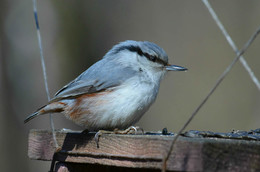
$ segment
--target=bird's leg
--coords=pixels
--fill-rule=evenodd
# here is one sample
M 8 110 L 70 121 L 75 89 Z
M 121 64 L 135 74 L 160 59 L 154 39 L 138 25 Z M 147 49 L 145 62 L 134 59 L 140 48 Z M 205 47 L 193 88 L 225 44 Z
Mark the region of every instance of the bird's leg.
M 86 129 L 82 131 L 81 134 L 88 134 L 90 132 L 88 131 L 90 130 Z

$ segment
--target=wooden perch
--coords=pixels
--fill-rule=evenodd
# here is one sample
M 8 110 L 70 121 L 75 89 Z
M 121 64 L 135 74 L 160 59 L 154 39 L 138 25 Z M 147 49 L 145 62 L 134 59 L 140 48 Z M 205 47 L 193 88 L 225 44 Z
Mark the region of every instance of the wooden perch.
M 57 131 L 56 135 L 58 144 L 61 146 L 61 151 L 56 154 L 56 161 L 63 163 L 73 163 L 96 164 L 109 166 L 126 167 L 148 169 L 161 169 L 162 165 L 162 159 L 169 149 L 169 147 L 174 136 L 160 135 L 127 135 L 105 134 L 102 135 L 99 140 L 99 147 L 98 149 L 94 137 L 94 133 L 85 134 L 78 132 L 65 132 Z M 167 166 L 167 171 L 253 171 L 260 171 L 260 141 L 253 141 L 213 138 L 191 138 L 180 136 L 168 161 Z M 28 154 L 29 158 L 39 160 L 52 160 L 55 150 L 52 138 L 52 132 L 45 130 L 31 130 L 29 136 Z

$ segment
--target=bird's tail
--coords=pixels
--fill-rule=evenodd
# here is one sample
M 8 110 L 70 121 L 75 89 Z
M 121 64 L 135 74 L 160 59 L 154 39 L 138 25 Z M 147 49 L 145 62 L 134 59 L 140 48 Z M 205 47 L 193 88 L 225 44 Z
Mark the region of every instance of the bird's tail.
M 64 109 L 66 105 L 65 103 L 59 102 L 55 102 L 48 104 L 40 108 L 35 112 L 27 117 L 24 121 L 24 123 L 26 123 L 31 120 L 40 115 L 46 114 L 49 113 L 60 112 L 64 111 Z
M 24 121 L 24 123 L 26 123 L 39 115 L 40 115 L 39 111 L 37 111 L 27 117 Z

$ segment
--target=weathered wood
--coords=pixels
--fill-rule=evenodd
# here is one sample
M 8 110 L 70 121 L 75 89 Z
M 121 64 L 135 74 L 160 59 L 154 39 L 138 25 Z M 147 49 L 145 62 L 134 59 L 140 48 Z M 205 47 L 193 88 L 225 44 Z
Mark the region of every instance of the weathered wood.
M 94 171 L 111 172 L 134 172 L 160 172 L 160 170 L 158 169 L 152 169 L 136 168 L 118 167 L 112 166 L 108 166 L 110 167 L 103 165 L 91 164 L 75 163 L 59 162 L 56 164 L 55 171 L 56 172 L 89 172 Z
M 58 144 L 62 147 L 61 152 L 57 154 L 57 161 L 62 162 L 97 164 L 122 167 L 141 168 L 160 169 L 162 157 L 165 155 L 174 136 L 154 135 L 126 135 L 104 134 L 100 137 L 98 149 L 96 145 L 93 133 L 85 134 L 77 132 L 58 132 L 56 133 Z M 256 171 L 260 170 L 260 141 L 253 141 L 213 138 L 194 138 L 180 137 L 175 146 L 174 151 L 171 155 L 167 164 L 167 170 L 172 171 L 221 171 L 225 170 L 240 171 Z M 52 139 L 52 134 L 50 131 L 42 130 L 31 130 L 29 136 L 28 155 L 31 159 L 44 160 L 52 160 L 53 154 L 55 150 Z

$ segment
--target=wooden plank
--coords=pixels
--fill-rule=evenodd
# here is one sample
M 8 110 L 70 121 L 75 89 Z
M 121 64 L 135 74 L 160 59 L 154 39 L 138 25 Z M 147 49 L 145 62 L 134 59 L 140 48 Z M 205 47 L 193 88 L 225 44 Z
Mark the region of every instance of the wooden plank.
M 89 164 L 77 163 L 59 162 L 58 162 L 55 167 L 55 172 L 81 172 L 94 171 L 111 172 L 134 172 L 160 172 L 160 170 L 158 169 L 152 169 L 136 168 L 118 167 L 112 166 L 108 166 L 110 167 L 103 165 Z
M 58 143 L 61 147 L 61 153 L 57 153 L 57 161 L 79 163 L 98 164 L 122 167 L 141 168 L 160 169 L 162 157 L 166 154 L 172 141 L 175 136 L 157 135 L 126 135 L 104 134 L 100 137 L 99 144 L 99 148 L 97 148 L 94 138 L 94 133 L 84 134 L 77 132 L 63 132 L 57 131 L 57 139 Z M 224 171 L 228 170 L 237 171 L 256 171 L 260 170 L 260 141 L 253 141 L 213 138 L 190 138 L 181 136 L 175 146 L 174 151 L 171 155 L 167 164 L 167 170 L 172 171 Z M 28 155 L 31 159 L 44 160 L 52 160 L 53 154 L 55 150 L 52 139 L 52 134 L 50 131 L 42 130 L 31 130 L 29 136 Z

